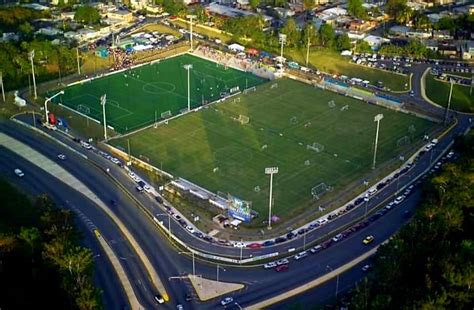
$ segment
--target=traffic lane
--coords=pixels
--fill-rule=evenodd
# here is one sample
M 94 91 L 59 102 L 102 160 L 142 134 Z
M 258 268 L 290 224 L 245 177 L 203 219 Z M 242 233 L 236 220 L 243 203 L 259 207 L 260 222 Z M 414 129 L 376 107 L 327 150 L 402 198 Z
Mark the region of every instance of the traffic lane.
M 84 237 L 82 241 L 86 246 L 92 250 L 94 257 L 95 268 L 94 269 L 94 276 L 95 282 L 102 292 L 102 298 L 106 309 L 118 309 L 128 305 L 125 295 L 109 262 L 98 258 L 103 254 L 98 244 L 94 234 L 85 226 L 83 221 L 80 221 L 77 217 L 76 221 L 83 233 Z M 35 176 L 34 168 L 29 166 L 20 160 L 12 160 L 12 156 L 6 156 L 8 151 L 0 147 L 0 174 L 18 187 L 21 191 L 33 196 L 37 196 L 46 193 L 54 200 L 59 207 L 63 206 L 65 202 L 62 195 L 57 195 L 56 191 L 58 188 L 52 183 L 46 181 L 42 182 L 38 182 L 38 177 L 43 179 L 44 175 Z M 13 173 L 13 169 L 22 167 L 25 177 L 20 178 Z
M 58 203 L 60 207 L 71 209 L 75 212 L 78 220 L 90 219 L 95 226 L 87 225 L 89 231 L 96 226 L 119 258 L 128 258 L 132 252 L 128 243 L 119 241 L 123 240 L 119 232 L 109 218 L 103 213 L 90 201 L 79 193 L 50 175 L 46 173 L 41 169 L 13 153 L 1 147 L 0 155 L 2 159 L 2 164 L 9 164 L 9 170 L 13 171 L 16 167 L 20 167 L 26 175 L 20 180 L 26 183 L 22 188 L 34 188 L 36 193 L 47 193 Z M 133 260 L 121 259 L 121 263 L 134 288 L 135 293 L 143 305 L 153 304 L 152 298 L 141 293 L 144 287 L 150 290 L 153 286 L 145 279 L 148 279 L 140 261 Z M 122 293 L 122 299 L 125 299 L 125 295 L 119 281 L 114 279 L 116 285 L 114 291 Z M 110 276 L 116 277 L 115 270 L 114 272 L 103 276 L 103 278 Z M 85 215 L 87 219 L 76 213 L 78 210 Z M 113 270 L 110 265 L 109 270 Z M 102 255 L 106 255 L 101 251 Z
M 400 226 L 407 221 L 405 210 L 413 213 L 420 196 L 420 191 L 417 191 L 403 203 L 367 227 L 355 233 L 348 238 L 333 245 L 317 254 L 312 254 L 298 262 L 290 258 L 290 267 L 288 272 L 277 273 L 273 270 L 260 270 L 251 271 L 252 277 L 257 282 L 250 285 L 244 293 L 234 295 L 241 305 L 249 305 L 287 291 L 292 288 L 299 286 L 319 277 L 328 272 L 328 264 L 333 270 L 361 255 L 379 243 L 389 238 L 399 230 Z M 375 236 L 375 241 L 371 244 L 367 246 L 362 245 L 362 241 L 367 235 L 371 235 Z

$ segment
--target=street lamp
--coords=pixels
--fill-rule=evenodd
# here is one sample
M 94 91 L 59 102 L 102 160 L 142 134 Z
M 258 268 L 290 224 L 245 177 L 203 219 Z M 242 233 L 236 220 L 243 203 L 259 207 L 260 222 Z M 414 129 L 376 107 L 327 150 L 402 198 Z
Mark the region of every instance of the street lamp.
M 313 25 L 311 24 L 309 24 L 309 31 L 307 43 L 307 47 L 306 60 L 306 65 L 308 68 L 309 58 L 310 44 L 310 40 L 311 36 L 313 33 Z
M 155 215 L 158 216 L 168 216 L 168 235 L 170 239 L 171 237 L 171 215 L 168 213 L 159 213 Z
M 180 254 L 192 254 L 192 265 L 193 277 L 195 277 L 195 258 L 194 251 L 190 251 L 192 252 L 177 252 Z
M 265 168 L 265 174 L 270 175 L 270 180 L 269 199 L 269 205 L 268 224 L 268 230 L 271 230 L 271 217 L 272 199 L 273 174 L 277 174 L 278 172 L 278 167 L 268 167 L 270 168 Z
M 337 274 L 336 277 L 336 288 L 335 297 L 337 298 L 338 293 L 339 279 L 339 274 Z M 334 271 L 333 268 L 332 268 L 328 265 L 327 264 L 326 269 L 329 269 L 331 272 Z
M 452 94 L 454 82 L 454 79 L 450 79 L 450 90 L 448 99 L 448 103 L 447 105 L 445 118 L 444 123 L 447 124 L 448 120 L 449 111 L 451 103 Z
M 194 15 L 187 15 L 186 18 L 190 19 L 190 47 L 192 51 L 193 48 L 193 18 L 197 17 Z
M 6 101 L 5 96 L 3 81 L 3 75 L 1 71 L 0 73 L 0 84 L 2 91 L 3 102 L 5 102 Z
M 375 169 L 376 160 L 377 148 L 378 144 L 378 140 L 379 132 L 380 122 L 383 118 L 383 114 L 377 114 L 374 119 L 374 123 L 375 121 L 377 123 L 375 140 L 374 155 L 372 169 Z
M 107 131 L 106 116 L 106 112 L 105 108 L 106 104 L 106 94 L 104 94 L 100 99 L 100 104 L 102 105 L 103 111 L 103 115 L 104 133 L 104 140 L 107 141 Z
M 280 32 L 279 37 L 279 41 L 281 45 L 281 51 L 280 60 L 282 68 L 283 68 L 283 47 L 286 42 L 287 36 L 286 34 L 281 34 Z
M 48 124 L 48 113 L 47 103 L 51 101 L 51 100 L 59 95 L 63 95 L 64 93 L 64 91 L 63 90 L 48 98 L 47 97 L 44 103 L 45 117 L 45 123 Z
M 37 99 L 37 97 L 36 83 L 35 78 L 34 63 L 33 61 L 35 54 L 34 50 L 32 50 L 29 54 L 30 62 L 31 60 L 32 73 L 32 77 L 34 89 L 34 99 Z
M 190 110 L 190 71 L 193 67 L 193 65 L 191 64 L 188 64 L 184 65 L 184 67 L 187 71 L 187 83 L 188 101 L 188 113 Z
M 219 282 L 219 269 L 222 269 L 225 273 L 226 269 L 222 267 L 218 264 L 216 264 L 216 281 Z

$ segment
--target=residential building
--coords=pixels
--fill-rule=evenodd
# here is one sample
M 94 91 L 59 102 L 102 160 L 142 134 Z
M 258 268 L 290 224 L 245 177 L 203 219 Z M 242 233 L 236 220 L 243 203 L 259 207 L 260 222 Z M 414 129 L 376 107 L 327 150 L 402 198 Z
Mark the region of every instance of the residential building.
M 448 30 L 433 30 L 432 37 L 433 39 L 438 40 L 452 40 L 453 38 Z
M 124 22 L 129 23 L 133 22 L 134 18 L 132 12 L 123 10 L 114 10 L 116 11 L 111 11 L 106 13 L 107 18 L 111 19 L 120 20 Z
M 214 2 L 212 3 L 211 3 L 205 7 L 206 12 L 211 15 L 215 15 L 223 17 L 229 17 L 231 18 L 249 16 L 253 16 L 257 15 L 256 13 L 223 5 Z M 264 20 L 266 24 L 270 24 L 273 19 L 273 17 L 266 15 L 262 15 Z
M 371 35 L 368 36 L 363 39 L 363 40 L 367 42 L 372 49 L 372 50 L 376 51 L 377 50 L 385 43 L 389 43 L 390 41 L 391 40 L 382 37 Z
M 461 45 L 461 56 L 463 60 L 469 60 L 474 59 L 474 41 L 471 40 Z

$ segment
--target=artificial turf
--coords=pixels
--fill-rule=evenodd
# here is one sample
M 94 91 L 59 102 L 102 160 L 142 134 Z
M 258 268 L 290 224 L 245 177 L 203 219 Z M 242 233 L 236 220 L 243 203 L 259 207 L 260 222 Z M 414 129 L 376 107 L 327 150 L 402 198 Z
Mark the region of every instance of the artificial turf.
M 132 131 L 151 124 L 162 119 L 162 113 L 169 111 L 174 115 L 187 108 L 187 70 L 182 66 L 192 63 L 193 67 L 190 71 L 190 86 L 191 108 L 196 107 L 205 102 L 211 102 L 221 97 L 221 93 L 228 91 L 232 88 L 237 86 L 242 90 L 246 88 L 255 86 L 266 81 L 254 75 L 234 69 L 225 67 L 197 57 L 186 54 L 164 60 L 154 64 L 149 64 L 67 87 L 63 96 L 58 97 L 55 101 L 102 122 L 103 116 L 99 98 L 105 94 L 107 99 L 106 108 L 107 124 L 120 133 Z
M 430 132 L 436 124 L 416 117 L 359 101 L 288 79 L 281 79 L 258 86 L 256 91 L 233 98 L 172 120 L 167 124 L 141 131 L 127 137 L 131 144 L 131 151 L 136 157 L 145 156 L 156 166 L 176 176 L 185 178 L 214 192 L 229 193 L 242 199 L 252 201 L 254 210 L 266 215 L 268 202 L 269 177 L 264 173 L 265 167 L 279 166 L 279 172 L 274 178 L 274 213 L 281 217 L 312 205 L 311 188 L 323 182 L 336 190 L 341 190 L 348 184 L 360 178 L 371 169 L 375 131 L 374 116 L 382 112 L 385 118 L 381 121 L 377 161 L 378 165 L 401 154 L 407 155 L 407 139 L 414 143 Z M 125 149 L 127 141 L 123 138 L 109 142 Z M 306 147 L 315 143 L 325 146 L 321 153 Z M 250 120 L 248 124 L 238 122 L 239 115 L 249 116 Z M 399 140 L 405 141 L 404 145 L 399 145 Z

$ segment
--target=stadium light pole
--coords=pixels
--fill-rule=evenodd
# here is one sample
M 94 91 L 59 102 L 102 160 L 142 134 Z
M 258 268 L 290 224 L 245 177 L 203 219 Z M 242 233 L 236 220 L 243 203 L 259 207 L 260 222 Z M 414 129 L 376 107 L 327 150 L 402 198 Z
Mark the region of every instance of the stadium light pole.
M 310 33 L 308 35 L 307 45 L 306 62 L 306 67 L 308 67 L 309 59 L 310 43 L 310 38 L 313 31 L 313 27 L 311 23 L 309 26 L 309 29 Z
M 270 230 L 272 229 L 271 224 L 271 212 L 272 204 L 273 178 L 273 174 L 277 174 L 278 172 L 278 167 L 268 167 L 270 168 L 265 168 L 265 174 L 269 174 L 270 176 L 270 180 L 269 199 L 269 205 L 268 224 L 268 230 Z
M 35 75 L 34 66 L 34 62 L 33 60 L 35 55 L 35 51 L 33 50 L 29 53 L 30 63 L 31 61 L 32 72 L 32 76 L 34 91 L 34 99 L 37 99 L 37 93 L 36 84 Z
M 4 88 L 3 79 L 3 75 L 1 71 L 0 74 L 0 84 L 2 91 L 3 102 L 5 102 L 6 101 L 5 96 Z
M 372 169 L 375 169 L 376 159 L 377 152 L 378 140 L 379 132 L 380 122 L 383 118 L 383 114 L 377 114 L 374 119 L 374 123 L 375 121 L 377 123 L 375 140 L 374 155 L 373 160 Z
M 188 100 L 188 113 L 191 109 L 190 104 L 190 71 L 193 67 L 193 65 L 191 64 L 187 64 L 183 66 L 187 71 L 187 82 Z
M 197 17 L 194 15 L 188 15 L 186 16 L 189 20 L 190 18 L 190 47 L 192 51 L 193 49 L 193 18 Z
M 448 118 L 451 102 L 453 87 L 454 83 L 454 79 L 450 79 L 450 89 L 446 111 L 444 123 L 447 124 L 448 120 Z
M 104 132 L 104 140 L 107 141 L 107 132 L 106 115 L 106 108 L 105 110 L 106 102 L 106 94 L 104 94 L 100 99 L 100 103 L 102 106 L 103 114 Z
M 77 63 L 78 75 L 80 75 L 81 74 L 80 69 L 80 63 L 79 52 L 79 48 L 76 48 Z
M 44 103 L 45 117 L 45 123 L 48 124 L 48 114 L 49 112 L 47 106 L 48 102 L 49 102 L 53 99 L 59 95 L 63 95 L 64 93 L 64 91 L 63 90 L 50 97 L 45 99 Z
M 286 42 L 287 36 L 286 34 L 281 34 L 280 32 L 279 37 L 279 41 L 281 44 L 281 49 L 280 62 L 283 69 L 283 47 Z

